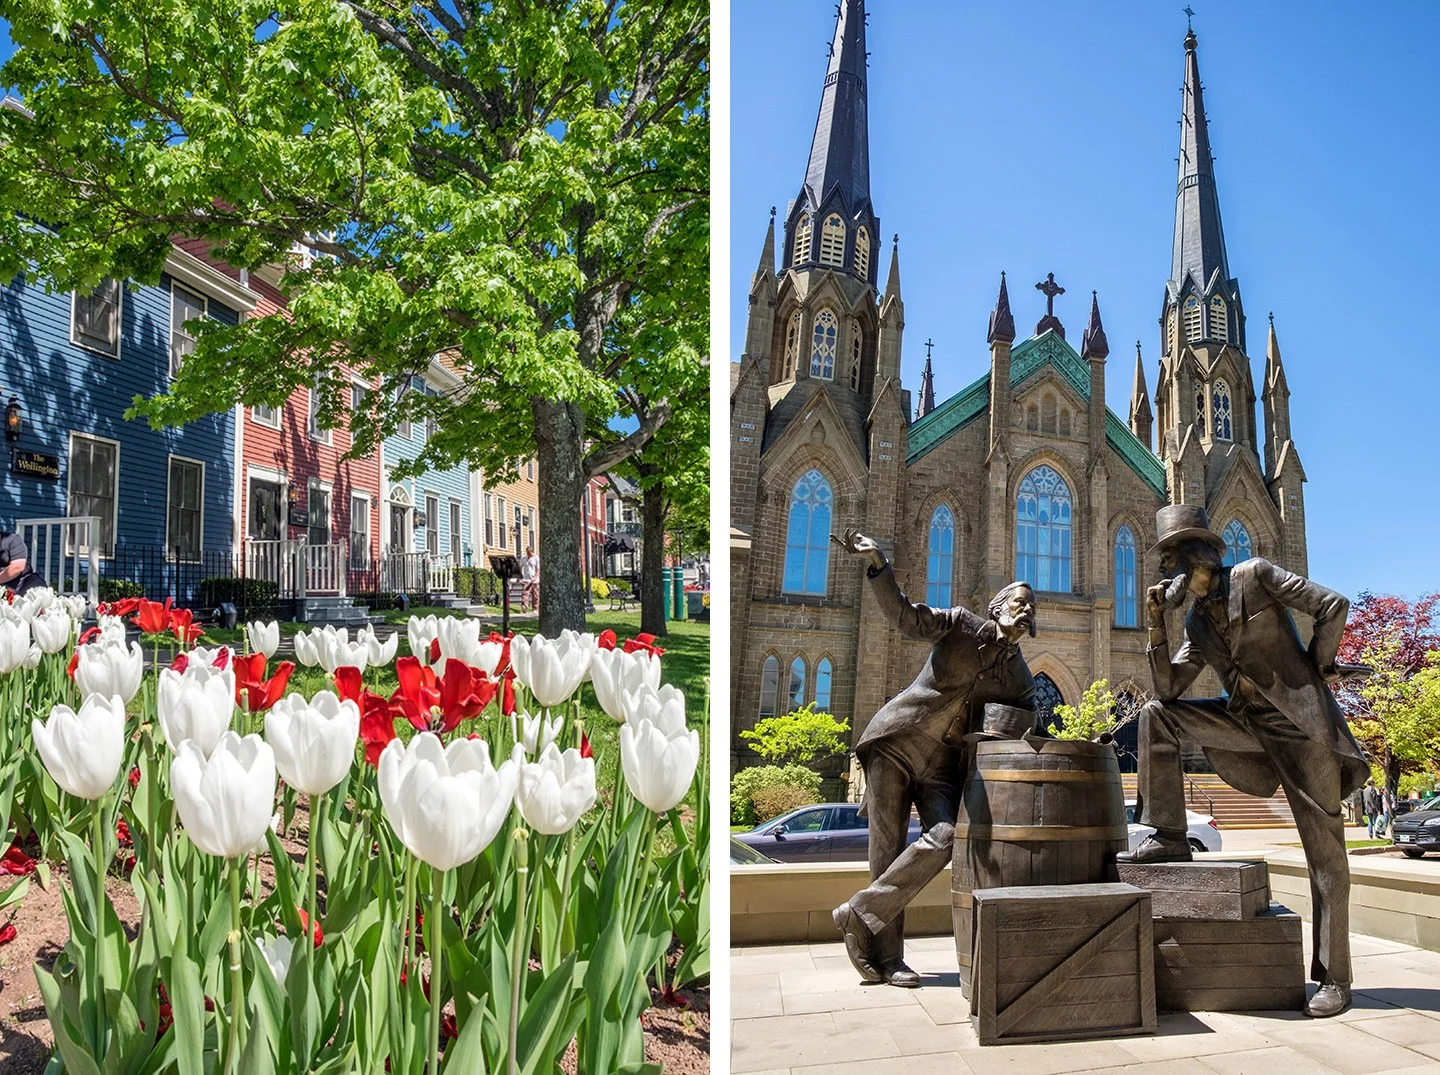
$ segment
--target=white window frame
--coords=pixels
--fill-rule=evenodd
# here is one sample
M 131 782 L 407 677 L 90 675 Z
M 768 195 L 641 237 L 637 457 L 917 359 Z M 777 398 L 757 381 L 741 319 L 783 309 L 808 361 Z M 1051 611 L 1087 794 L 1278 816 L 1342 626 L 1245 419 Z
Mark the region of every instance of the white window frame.
M 277 540 L 258 538 L 250 532 L 252 514 L 253 482 L 257 479 L 263 482 L 279 486 L 281 511 L 279 540 L 285 540 L 288 533 L 289 478 L 286 472 L 250 463 L 246 468 L 244 489 L 245 501 L 244 511 L 245 515 L 244 528 L 245 540 Z
M 93 441 L 111 445 L 115 452 L 114 487 L 112 495 L 114 505 L 109 548 L 99 545 L 99 555 L 103 558 L 112 557 L 119 530 L 119 495 L 121 452 L 121 443 L 116 440 L 77 430 L 70 430 L 67 448 L 66 471 L 67 475 L 66 490 L 66 516 L 70 515 L 72 488 L 74 448 L 76 439 Z M 73 553 L 79 553 L 78 547 L 73 545 L 68 548 Z M 100 529 L 100 535 L 103 536 L 103 525 Z M 98 535 L 92 535 L 93 542 Z
M 347 529 L 347 553 L 350 557 L 349 564 L 352 569 L 366 569 L 370 566 L 373 537 L 373 504 L 369 493 L 352 489 L 350 493 L 349 518 L 349 525 Z M 355 527 L 356 513 L 355 509 L 357 500 L 365 505 L 364 516 L 367 524 L 365 529 L 364 560 L 358 563 L 354 558 L 353 539 L 356 533 Z
M 450 526 L 449 541 L 450 553 L 454 564 L 458 566 L 461 562 L 463 554 L 463 502 L 460 498 L 450 497 L 448 501 L 448 517 Z
M 176 461 L 197 466 L 200 471 L 199 500 L 199 523 L 197 533 L 198 546 L 194 558 L 185 558 L 184 562 L 198 562 L 204 555 L 204 538 L 206 463 L 201 460 L 172 453 L 167 457 L 167 478 L 165 516 L 165 540 L 164 549 L 168 557 L 172 550 L 170 521 L 171 517 L 173 489 L 173 466 Z
M 283 407 L 283 406 L 273 408 L 258 406 L 249 407 L 251 423 L 277 431 L 281 428 Z M 263 409 L 271 412 L 274 416 L 273 422 L 263 419 L 258 412 Z
M 178 332 L 191 342 L 192 348 L 196 338 L 185 333 L 175 323 L 175 294 L 177 290 L 184 290 L 190 298 L 199 299 L 203 318 L 209 318 L 208 304 L 209 297 L 196 289 L 180 283 L 172 279 L 170 293 L 169 376 L 173 379 L 177 376 L 183 362 L 183 356 L 178 361 L 175 354 L 175 338 Z
M 497 496 L 498 515 L 497 519 L 499 532 L 498 537 L 498 548 L 508 553 L 509 549 L 507 534 L 508 520 L 506 508 L 506 499 L 502 496 Z
M 436 556 L 440 555 L 440 518 L 440 495 L 436 492 L 428 489 L 424 492 L 426 543 L 426 551 L 429 555 Z M 434 508 L 433 513 L 431 507 L 433 502 Z
M 333 442 L 333 430 L 329 428 L 321 429 L 318 425 L 317 417 L 320 404 L 320 390 L 317 384 L 312 383 L 308 391 L 307 431 L 309 439 L 313 442 L 331 446 Z
M 414 540 L 414 498 L 404 484 L 397 484 L 392 487 L 389 498 L 386 503 L 386 511 L 382 541 L 385 550 L 392 553 L 401 552 L 407 553 L 413 552 Z M 403 546 L 397 549 L 390 542 L 390 535 L 393 527 L 394 513 L 398 510 L 401 514 L 401 528 L 403 535 Z
M 309 477 L 306 483 L 306 538 L 308 544 L 309 538 L 309 533 L 313 526 L 310 509 L 312 492 L 317 489 L 325 493 L 326 513 L 325 529 L 328 535 L 327 544 L 333 544 L 335 540 L 334 525 L 333 527 L 335 505 L 333 484 L 316 477 Z
M 110 277 L 104 279 L 114 281 L 117 287 L 115 344 L 114 353 L 81 341 L 76 330 L 76 322 L 78 291 L 71 291 L 70 332 L 70 342 L 81 349 L 119 362 L 122 357 L 123 319 L 124 312 L 123 308 L 126 289 L 123 281 Z

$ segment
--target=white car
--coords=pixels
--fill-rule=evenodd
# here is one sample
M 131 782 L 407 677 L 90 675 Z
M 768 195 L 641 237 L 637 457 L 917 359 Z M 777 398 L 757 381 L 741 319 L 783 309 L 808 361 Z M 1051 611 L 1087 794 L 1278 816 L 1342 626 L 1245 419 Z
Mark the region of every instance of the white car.
M 1222 837 L 1213 816 L 1187 810 L 1188 840 L 1193 852 L 1219 852 L 1222 848 Z M 1129 850 L 1135 850 L 1144 838 L 1155 831 L 1153 827 L 1136 823 L 1136 804 L 1134 800 L 1129 800 L 1125 803 L 1128 827 Z

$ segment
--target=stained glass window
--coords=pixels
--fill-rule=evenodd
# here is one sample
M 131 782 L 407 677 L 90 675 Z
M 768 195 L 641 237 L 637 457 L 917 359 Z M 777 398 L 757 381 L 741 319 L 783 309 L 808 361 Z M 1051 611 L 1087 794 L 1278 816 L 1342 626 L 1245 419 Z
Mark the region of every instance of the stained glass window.
M 1253 557 L 1251 538 L 1245 526 L 1238 520 L 1234 520 L 1225 527 L 1222 535 L 1226 544 L 1226 550 L 1223 560 L 1224 566 L 1232 567 Z
M 863 341 L 859 321 L 851 321 L 851 356 L 850 385 L 853 391 L 859 391 L 861 383 L 861 365 Z
M 765 658 L 762 668 L 759 717 L 763 719 L 777 715 L 779 684 L 779 662 L 777 656 L 769 655 Z
M 825 309 L 816 316 L 812 337 L 812 354 L 810 376 L 833 380 L 836 356 L 836 344 L 838 332 L 838 322 L 832 311 Z
M 1114 546 L 1114 565 L 1115 625 L 1119 627 L 1137 627 L 1137 571 L 1135 535 L 1128 525 L 1122 525 L 1116 535 Z
M 796 368 L 801 334 L 801 314 L 797 311 L 792 317 L 788 325 L 784 356 L 784 370 L 782 379 L 788 379 L 793 375 Z
M 1207 426 L 1206 417 L 1206 402 L 1204 386 L 1197 386 L 1196 393 L 1195 411 L 1196 417 L 1196 424 L 1199 430 L 1202 435 L 1206 430 Z
M 952 511 L 947 505 L 941 504 L 933 512 L 930 523 L 928 545 L 926 604 L 935 608 L 948 608 L 953 606 L 952 589 L 954 538 L 954 519 Z
M 1069 592 L 1071 588 L 1071 548 L 1072 498 L 1066 482 L 1051 466 L 1041 465 L 1028 472 L 1020 484 L 1016 510 L 1016 577 L 1042 592 Z
M 815 710 L 829 712 L 831 703 L 832 665 L 828 658 L 822 658 L 817 665 L 814 698 Z
M 805 705 L 806 662 L 803 657 L 797 655 L 791 662 L 787 698 L 790 712 Z
M 830 485 L 818 470 L 812 469 L 798 479 L 792 491 L 789 508 L 783 587 L 785 592 L 824 595 L 827 591 L 828 561 L 833 497 Z
M 1036 690 L 1034 704 L 1037 714 L 1040 729 L 1047 729 L 1050 723 L 1054 722 L 1054 708 L 1065 702 L 1058 687 L 1048 675 L 1042 672 L 1034 676 Z
M 1228 441 L 1233 439 L 1232 432 L 1232 416 L 1231 393 L 1228 383 L 1221 378 L 1215 382 L 1212 392 L 1213 406 L 1213 433 L 1216 438 Z

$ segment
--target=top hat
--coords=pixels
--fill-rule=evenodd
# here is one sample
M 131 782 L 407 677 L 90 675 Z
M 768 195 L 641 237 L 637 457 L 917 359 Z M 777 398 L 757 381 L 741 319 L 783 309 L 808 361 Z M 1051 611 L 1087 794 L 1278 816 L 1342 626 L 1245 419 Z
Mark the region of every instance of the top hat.
M 994 702 L 985 704 L 982 730 L 965 736 L 967 742 L 1008 739 L 1019 740 L 1027 733 L 1036 730 L 1037 716 L 1035 711 Z
M 1186 540 L 1195 539 L 1207 542 L 1223 556 L 1227 548 L 1224 539 L 1212 531 L 1205 508 L 1199 505 L 1178 504 L 1161 507 L 1156 513 L 1158 541 L 1149 551 L 1156 553 Z

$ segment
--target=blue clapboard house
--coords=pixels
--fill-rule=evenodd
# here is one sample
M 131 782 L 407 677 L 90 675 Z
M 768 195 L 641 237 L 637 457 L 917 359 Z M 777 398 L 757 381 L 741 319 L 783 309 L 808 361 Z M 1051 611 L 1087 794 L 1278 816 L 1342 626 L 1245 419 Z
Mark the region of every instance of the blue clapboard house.
M 22 278 L 0 283 L 0 405 L 13 403 L 21 425 L 18 438 L 9 429 L 0 488 L 0 528 L 12 529 L 19 520 L 98 517 L 96 544 L 102 576 L 141 582 L 149 596 L 191 602 L 199 579 L 230 574 L 235 543 L 235 422 L 233 409 L 222 410 L 179 428 L 152 429 L 146 420 L 125 418 L 134 397 L 160 394 L 194 343 L 184 324 L 205 316 L 231 325 L 255 307 L 256 297 L 243 282 L 176 246 L 157 285 L 105 280 L 90 294 L 52 292 Z M 83 539 L 56 526 L 47 533 L 48 555 L 72 559 Z M 35 548 L 31 559 L 41 568 L 47 551 Z M 88 566 L 88 547 L 78 550 Z

